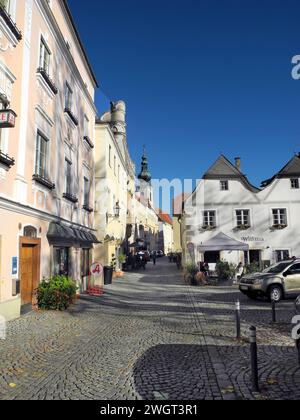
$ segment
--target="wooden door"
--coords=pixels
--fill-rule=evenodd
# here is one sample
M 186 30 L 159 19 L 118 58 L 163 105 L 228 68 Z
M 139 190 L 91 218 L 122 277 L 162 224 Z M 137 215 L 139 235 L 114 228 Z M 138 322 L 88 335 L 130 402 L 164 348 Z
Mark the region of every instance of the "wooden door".
M 24 305 L 30 304 L 32 301 L 33 290 L 34 278 L 34 246 L 24 244 L 21 248 L 21 255 L 20 259 L 21 267 L 20 265 L 21 283 L 21 304 Z

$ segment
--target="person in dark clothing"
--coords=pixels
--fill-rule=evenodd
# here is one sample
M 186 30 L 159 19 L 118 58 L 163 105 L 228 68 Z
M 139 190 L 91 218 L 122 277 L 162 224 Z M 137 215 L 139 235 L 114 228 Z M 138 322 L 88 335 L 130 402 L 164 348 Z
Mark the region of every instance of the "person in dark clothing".
M 204 264 L 205 273 L 206 277 L 209 277 L 210 271 L 210 267 L 208 263 L 206 261 Z
M 153 265 L 156 265 L 157 258 L 157 254 L 155 250 L 152 255 Z
M 144 270 L 146 270 L 146 266 L 147 262 L 145 254 L 144 253 L 141 257 L 141 265 Z

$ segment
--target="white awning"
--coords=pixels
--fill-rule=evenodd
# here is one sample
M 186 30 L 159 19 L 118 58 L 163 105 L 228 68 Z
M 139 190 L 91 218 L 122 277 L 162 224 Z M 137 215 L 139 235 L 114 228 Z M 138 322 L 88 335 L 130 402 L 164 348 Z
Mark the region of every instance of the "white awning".
M 238 241 L 228 236 L 221 232 L 213 238 L 204 243 L 199 246 L 198 247 L 198 251 L 202 253 L 208 252 L 221 251 L 249 251 L 249 245 L 246 244 Z

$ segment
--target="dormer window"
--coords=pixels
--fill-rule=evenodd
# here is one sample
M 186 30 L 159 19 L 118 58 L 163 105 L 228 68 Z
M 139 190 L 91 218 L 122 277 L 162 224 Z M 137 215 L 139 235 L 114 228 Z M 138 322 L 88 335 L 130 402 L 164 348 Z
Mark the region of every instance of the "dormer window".
M 220 181 L 220 187 L 221 191 L 229 191 L 229 183 L 226 179 L 225 181 Z
M 291 188 L 294 189 L 299 189 L 300 187 L 299 182 L 299 178 L 295 178 L 290 180 L 291 182 Z

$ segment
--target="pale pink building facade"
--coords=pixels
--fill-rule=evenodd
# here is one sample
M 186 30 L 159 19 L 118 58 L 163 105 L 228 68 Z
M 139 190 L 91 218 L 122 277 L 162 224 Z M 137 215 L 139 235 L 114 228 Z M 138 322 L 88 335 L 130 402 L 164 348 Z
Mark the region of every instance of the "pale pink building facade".
M 94 184 L 94 125 L 96 113 L 94 94 L 97 83 L 84 51 L 65 0 L 0 0 L 0 103 L 1 111 L 0 126 L 5 127 L 1 129 L 0 153 L 0 314 L 10 320 L 20 315 L 21 309 L 31 304 L 36 287 L 42 278 L 55 274 L 65 274 L 75 279 L 80 290 L 86 289 L 88 269 L 93 257 L 93 247 L 96 240 L 93 224 Z M 4 122 L 9 113 L 10 125 Z

